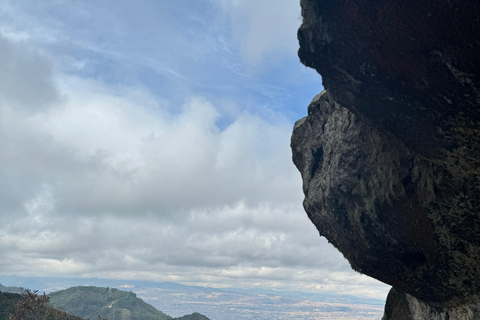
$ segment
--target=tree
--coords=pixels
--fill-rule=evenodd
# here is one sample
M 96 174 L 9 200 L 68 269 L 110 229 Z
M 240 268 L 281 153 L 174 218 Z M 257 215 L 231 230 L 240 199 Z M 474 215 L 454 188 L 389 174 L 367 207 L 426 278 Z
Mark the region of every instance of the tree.
M 50 298 L 44 292 L 42 296 L 38 294 L 38 290 L 23 289 L 22 298 L 15 303 L 15 312 L 9 315 L 9 320 L 70 320 L 75 319 L 81 320 L 81 318 L 72 316 L 68 316 L 66 312 L 59 311 L 48 305 Z M 98 316 L 98 320 L 108 320 Z
M 49 300 L 49 298 L 44 292 L 43 295 L 39 295 L 37 290 L 32 291 L 28 289 L 25 289 L 20 300 L 15 303 L 15 313 L 9 315 L 9 320 L 47 320 L 52 313 L 52 309 L 45 307 Z

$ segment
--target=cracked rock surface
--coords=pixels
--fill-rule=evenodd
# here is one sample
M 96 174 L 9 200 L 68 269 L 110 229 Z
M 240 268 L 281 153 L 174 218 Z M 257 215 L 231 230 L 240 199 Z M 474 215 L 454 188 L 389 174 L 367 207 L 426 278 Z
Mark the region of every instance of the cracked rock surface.
M 303 21 L 298 34 L 300 44 L 299 57 L 304 64 L 317 70 L 322 76 L 325 91 L 314 98 L 308 109 L 308 116 L 296 122 L 292 138 L 293 161 L 302 174 L 305 210 L 321 234 L 343 253 L 354 269 L 393 286 L 387 301 L 384 319 L 479 319 L 480 269 L 480 3 L 473 1 L 426 0 L 422 1 L 372 0 L 301 0 Z

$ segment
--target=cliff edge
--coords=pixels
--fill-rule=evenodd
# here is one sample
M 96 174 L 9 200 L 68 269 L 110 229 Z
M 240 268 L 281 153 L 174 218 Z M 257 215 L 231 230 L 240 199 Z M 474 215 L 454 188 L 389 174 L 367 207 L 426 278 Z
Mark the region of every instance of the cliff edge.
M 480 319 L 480 19 L 480 3 L 474 0 L 455 1 L 447 0 L 402 1 L 394 0 L 301 0 L 303 22 L 298 33 L 300 47 L 299 56 L 302 63 L 317 70 L 322 76 L 325 91 L 314 98 L 308 109 L 308 116 L 298 121 L 294 128 L 292 139 L 293 160 L 302 175 L 306 212 L 321 234 L 343 253 L 354 269 L 393 286 L 387 300 L 384 319 Z

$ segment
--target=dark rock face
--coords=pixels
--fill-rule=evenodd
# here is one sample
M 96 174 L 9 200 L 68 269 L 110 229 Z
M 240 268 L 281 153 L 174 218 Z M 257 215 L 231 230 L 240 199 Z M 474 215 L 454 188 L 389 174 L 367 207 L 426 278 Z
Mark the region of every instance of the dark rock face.
M 316 69 L 322 76 L 326 91 L 316 97 L 309 107 L 308 116 L 296 123 L 292 138 L 293 161 L 302 174 L 305 197 L 304 207 L 318 231 L 343 253 L 354 269 L 392 285 L 400 296 L 416 300 L 420 309 L 434 308 L 437 313 L 463 305 L 476 305 L 480 293 L 480 2 L 473 0 L 404 0 L 301 0 L 303 23 L 298 32 L 300 45 L 299 56 L 304 64 Z
M 472 320 L 480 318 L 480 309 L 478 303 L 467 303 L 445 308 L 435 307 L 417 299 L 410 295 L 392 288 L 387 298 L 387 302 L 385 308 L 385 313 L 382 320 L 409 320 L 414 319 L 443 320 Z

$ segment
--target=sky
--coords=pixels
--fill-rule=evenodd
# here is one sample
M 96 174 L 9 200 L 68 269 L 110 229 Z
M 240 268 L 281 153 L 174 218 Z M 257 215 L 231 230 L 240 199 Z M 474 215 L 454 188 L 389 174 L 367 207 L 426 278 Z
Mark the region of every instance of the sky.
M 216 287 L 262 288 L 348 294 L 384 299 L 389 287 L 377 281 L 354 272 L 341 254 L 319 235 L 302 208 L 301 176 L 292 163 L 289 143 L 294 122 L 306 114 L 308 104 L 322 89 L 321 78 L 316 72 L 301 65 L 297 57 L 296 32 L 301 22 L 298 0 L 51 0 L 3 0 L 0 7 L 0 274 L 25 276 L 88 277 L 168 281 Z

